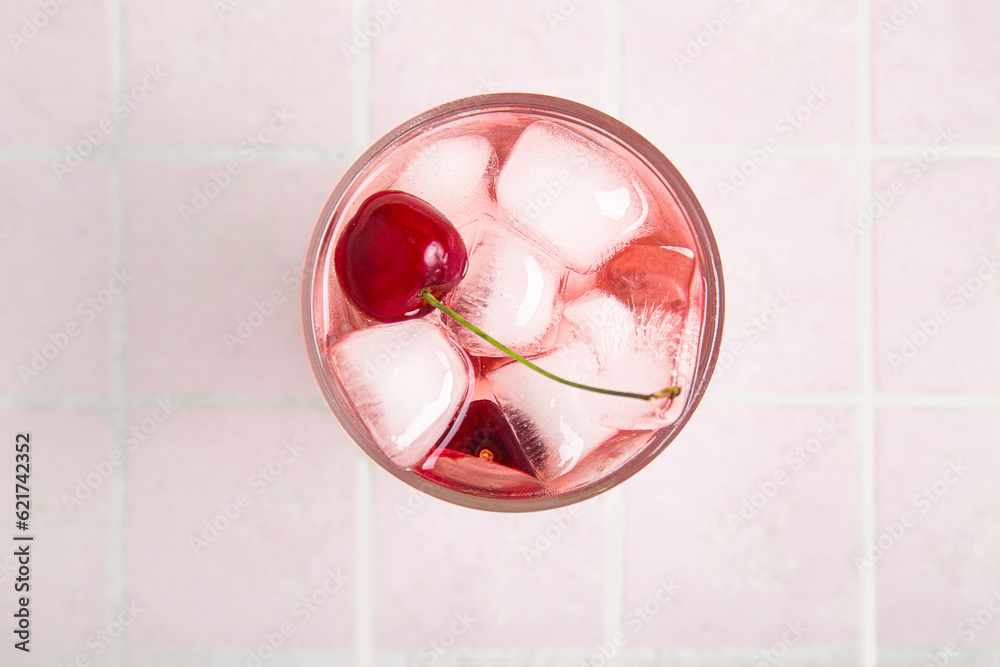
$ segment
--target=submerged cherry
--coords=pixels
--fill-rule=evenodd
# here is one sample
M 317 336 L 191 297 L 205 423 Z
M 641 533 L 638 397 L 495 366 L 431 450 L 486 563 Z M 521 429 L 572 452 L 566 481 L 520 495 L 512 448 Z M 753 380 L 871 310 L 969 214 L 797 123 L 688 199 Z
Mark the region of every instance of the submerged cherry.
M 344 293 L 359 310 L 378 321 L 389 323 L 423 316 L 434 308 L 421 296 L 424 290 L 437 297 L 441 297 L 459 282 L 465 274 L 468 266 L 468 256 L 463 240 L 453 225 L 438 211 L 422 199 L 400 191 L 382 191 L 371 196 L 363 202 L 340 236 L 335 251 L 334 261 L 337 278 Z
M 472 402 L 458 430 L 449 442 L 445 445 L 448 450 L 480 458 L 484 460 L 519 470 L 534 477 L 534 472 L 520 446 L 516 435 L 504 416 L 500 408 L 495 402 L 483 399 Z

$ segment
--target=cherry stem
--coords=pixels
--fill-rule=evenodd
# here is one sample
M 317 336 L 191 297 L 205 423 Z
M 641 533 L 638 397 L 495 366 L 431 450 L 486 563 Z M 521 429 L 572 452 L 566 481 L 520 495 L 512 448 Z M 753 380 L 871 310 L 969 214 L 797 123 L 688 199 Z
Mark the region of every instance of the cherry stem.
M 598 388 L 564 379 L 553 374 L 537 366 L 481 330 L 469 322 L 462 316 L 438 300 L 426 287 L 420 293 L 422 299 L 454 320 L 467 329 L 483 339 L 508 356 L 537 372 L 553 380 L 565 385 L 597 393 L 643 400 L 672 399 L 681 394 L 681 388 L 676 386 L 670 386 L 650 394 L 643 394 Z

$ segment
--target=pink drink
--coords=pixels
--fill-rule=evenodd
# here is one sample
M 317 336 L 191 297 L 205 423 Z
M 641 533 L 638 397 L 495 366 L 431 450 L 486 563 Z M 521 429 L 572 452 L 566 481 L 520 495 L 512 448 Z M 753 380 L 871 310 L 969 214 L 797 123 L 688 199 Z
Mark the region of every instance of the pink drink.
M 460 100 L 435 109 L 395 129 L 360 158 L 338 185 L 319 220 L 307 255 L 303 284 L 303 323 L 314 372 L 329 405 L 358 444 L 387 471 L 431 495 L 471 507 L 509 511 L 556 507 L 590 497 L 634 474 L 670 443 L 695 408 L 711 376 L 721 335 L 722 282 L 716 246 L 704 215 L 689 188 L 667 159 L 631 129 L 596 111 L 568 101 L 534 95 L 500 94 Z M 567 380 L 606 389 L 647 394 L 673 385 L 682 388 L 676 399 L 643 400 L 595 393 L 560 384 L 520 364 L 441 312 L 386 325 L 367 317 L 345 297 L 334 271 L 333 251 L 346 224 L 370 195 L 390 190 L 414 194 L 441 212 L 458 230 L 469 254 L 469 272 L 442 300 L 467 320 L 540 367 Z

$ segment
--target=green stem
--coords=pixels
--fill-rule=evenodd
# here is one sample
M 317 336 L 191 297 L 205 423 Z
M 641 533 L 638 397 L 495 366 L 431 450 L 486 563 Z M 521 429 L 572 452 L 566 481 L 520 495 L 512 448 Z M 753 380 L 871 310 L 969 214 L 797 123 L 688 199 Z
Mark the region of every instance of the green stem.
M 553 374 L 537 366 L 481 330 L 481 329 L 467 321 L 464 317 L 445 305 L 425 288 L 420 294 L 424 301 L 441 311 L 467 329 L 488 342 L 508 356 L 537 372 L 561 384 L 593 392 L 643 400 L 652 400 L 668 398 L 673 399 L 681 393 L 681 387 L 671 386 L 650 394 L 642 394 L 598 388 L 564 379 Z

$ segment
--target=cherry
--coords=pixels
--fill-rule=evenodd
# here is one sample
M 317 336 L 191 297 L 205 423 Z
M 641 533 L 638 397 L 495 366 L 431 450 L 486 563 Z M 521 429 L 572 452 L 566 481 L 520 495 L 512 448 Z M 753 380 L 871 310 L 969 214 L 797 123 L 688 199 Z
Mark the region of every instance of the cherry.
M 335 249 L 334 264 L 339 283 L 347 298 L 362 312 L 380 322 L 396 322 L 423 316 L 434 308 L 422 297 L 425 290 L 434 296 L 441 297 L 457 284 L 467 272 L 468 258 L 464 242 L 452 224 L 440 212 L 418 197 L 399 191 L 381 191 L 365 200 L 343 230 Z
M 534 476 L 534 472 L 520 446 L 516 435 L 504 416 L 500 408 L 495 402 L 483 399 L 471 403 L 463 420 L 454 436 L 445 446 L 448 450 L 476 457 L 508 467 L 513 468 Z

